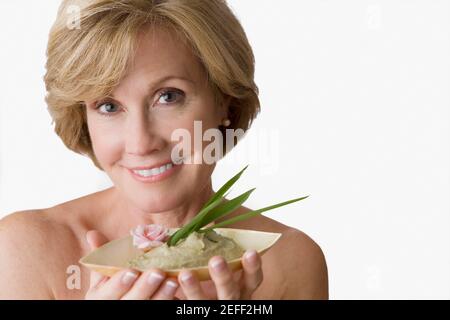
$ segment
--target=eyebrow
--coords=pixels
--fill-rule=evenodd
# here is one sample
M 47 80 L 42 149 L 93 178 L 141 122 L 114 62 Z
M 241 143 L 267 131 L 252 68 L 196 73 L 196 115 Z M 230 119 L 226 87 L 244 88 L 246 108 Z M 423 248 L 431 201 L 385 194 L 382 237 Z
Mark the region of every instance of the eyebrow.
M 168 75 L 169 76 L 165 76 L 153 82 L 148 86 L 147 91 L 148 93 L 153 92 L 156 87 L 162 83 L 163 83 L 169 80 L 176 79 L 191 83 L 193 85 L 195 85 L 195 82 L 188 78 L 182 76 Z M 112 98 L 115 98 L 113 92 L 111 95 Z

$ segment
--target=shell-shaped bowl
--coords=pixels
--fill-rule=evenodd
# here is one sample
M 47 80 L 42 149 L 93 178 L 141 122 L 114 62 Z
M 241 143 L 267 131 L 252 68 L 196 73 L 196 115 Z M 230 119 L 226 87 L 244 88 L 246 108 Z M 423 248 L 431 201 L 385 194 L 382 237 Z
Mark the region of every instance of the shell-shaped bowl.
M 127 262 L 143 254 L 143 251 L 133 246 L 132 239 L 132 235 L 126 237 L 111 241 L 96 249 L 79 260 L 79 263 L 90 269 L 109 277 L 121 270 L 127 268 Z M 261 255 L 265 253 L 281 237 L 281 233 L 274 233 L 251 230 L 226 228 L 216 228 L 215 231 L 223 236 L 231 238 L 245 250 L 255 250 Z M 184 270 L 190 270 L 196 274 L 199 280 L 203 281 L 211 279 L 210 277 L 207 265 L 193 268 L 184 268 Z M 241 257 L 239 258 L 227 261 L 230 269 L 236 271 L 242 268 Z M 169 270 L 163 270 L 167 276 L 176 278 L 182 269 L 171 269 Z M 169 230 L 172 233 L 178 229 L 174 228 Z M 138 268 L 139 271 L 146 271 Z

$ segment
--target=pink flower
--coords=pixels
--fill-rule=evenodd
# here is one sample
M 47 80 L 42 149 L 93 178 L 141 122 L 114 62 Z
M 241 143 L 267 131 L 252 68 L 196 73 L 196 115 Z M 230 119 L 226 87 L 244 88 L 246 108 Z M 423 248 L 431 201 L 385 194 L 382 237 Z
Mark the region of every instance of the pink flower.
M 168 229 L 161 225 L 157 224 L 150 224 L 148 225 L 138 225 L 135 229 L 130 231 L 130 233 L 133 237 L 133 245 L 140 249 L 147 251 L 154 247 L 162 245 L 169 238 Z

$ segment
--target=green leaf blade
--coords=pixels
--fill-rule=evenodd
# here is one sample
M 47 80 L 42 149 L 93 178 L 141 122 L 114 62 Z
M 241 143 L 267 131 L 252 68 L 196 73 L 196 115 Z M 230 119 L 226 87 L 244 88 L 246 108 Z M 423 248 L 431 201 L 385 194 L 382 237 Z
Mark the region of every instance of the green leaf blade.
M 253 188 L 244 193 L 239 196 L 232 199 L 227 202 L 220 205 L 210 211 L 199 224 L 197 227 L 199 229 L 208 224 L 232 212 L 242 205 L 249 197 L 256 188 Z
M 241 176 L 243 173 L 248 167 L 248 165 L 246 165 L 243 169 L 230 179 L 216 192 L 214 196 L 209 199 L 208 202 L 203 206 L 205 207 L 207 206 L 218 198 L 221 198 L 235 183 Z
M 215 207 L 222 201 L 222 197 L 241 176 L 248 166 L 247 164 L 243 169 L 224 184 L 205 204 L 202 208 L 199 213 L 191 222 L 187 224 L 170 236 L 169 240 L 167 242 L 168 246 L 174 245 L 180 240 L 186 237 L 191 233 L 197 230 L 203 226 L 200 223 L 204 217 L 209 211 Z
M 195 228 L 198 222 L 202 220 L 207 213 L 212 209 L 219 205 L 223 200 L 222 198 L 217 198 L 217 199 L 201 210 L 194 219 L 192 219 L 190 223 L 187 224 L 180 229 L 175 232 L 169 239 L 167 242 L 168 246 L 172 246 L 174 245 L 180 240 L 186 237 L 191 233 L 195 231 L 196 231 Z
M 287 205 L 291 203 L 299 201 L 307 198 L 310 196 L 305 196 L 303 197 L 294 199 L 266 207 L 256 210 L 245 213 L 227 220 L 214 225 L 208 228 L 202 230 L 202 232 L 206 232 L 215 228 L 223 227 L 237 222 L 245 220 L 258 215 L 262 213 L 263 212 Z

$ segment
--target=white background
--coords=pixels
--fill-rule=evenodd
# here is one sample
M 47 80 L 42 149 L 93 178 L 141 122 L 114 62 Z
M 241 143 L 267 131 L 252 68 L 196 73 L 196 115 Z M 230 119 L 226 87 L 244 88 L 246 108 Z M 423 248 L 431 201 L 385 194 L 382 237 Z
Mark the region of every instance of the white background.
M 326 255 L 329 269 L 330 299 L 389 299 L 450 298 L 450 24 L 450 2 L 445 0 L 399 1 L 329 1 L 321 0 L 299 1 L 288 0 L 268 1 L 234 0 L 229 2 L 244 26 L 256 56 L 256 80 L 261 92 L 262 112 L 242 144 L 233 151 L 229 159 L 220 163 L 213 177 L 215 189 L 246 164 L 251 164 L 233 194 L 258 186 L 247 205 L 256 208 L 298 196 L 311 195 L 307 200 L 271 212 L 266 215 L 304 231 L 320 244 Z M 48 207 L 108 187 L 111 183 L 88 159 L 68 151 L 53 131 L 44 100 L 45 91 L 43 80 L 47 36 L 60 1 L 5 1 L 0 3 L 0 217 L 18 210 Z M 234 156 L 245 154 L 251 138 L 258 142 L 273 141 L 268 147 L 253 152 L 255 157 L 231 161 Z

